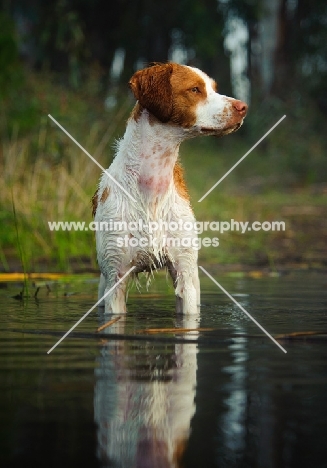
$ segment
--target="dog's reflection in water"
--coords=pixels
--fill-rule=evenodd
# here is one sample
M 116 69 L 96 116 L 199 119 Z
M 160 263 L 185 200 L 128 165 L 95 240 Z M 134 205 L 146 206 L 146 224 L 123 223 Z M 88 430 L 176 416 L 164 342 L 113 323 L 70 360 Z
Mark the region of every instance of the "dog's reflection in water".
M 176 344 L 157 343 L 144 341 L 109 341 L 101 349 L 96 376 L 95 394 L 94 399 L 95 419 L 98 429 L 98 456 L 104 466 L 127 468 L 162 468 L 179 467 L 189 438 L 191 419 L 195 411 L 194 397 L 195 397 L 197 361 L 197 344 L 188 343 Z M 195 316 L 189 317 L 181 316 L 177 326 L 183 328 L 199 328 L 199 318 Z M 108 339 L 110 333 L 125 333 L 126 315 L 108 329 Z M 196 339 L 198 333 L 192 332 L 181 336 Z

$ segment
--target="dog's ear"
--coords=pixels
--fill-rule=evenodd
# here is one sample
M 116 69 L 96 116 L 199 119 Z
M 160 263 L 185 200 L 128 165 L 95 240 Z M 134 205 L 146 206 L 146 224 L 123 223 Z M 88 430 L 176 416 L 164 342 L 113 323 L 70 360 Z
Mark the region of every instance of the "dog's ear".
M 172 87 L 170 82 L 170 78 L 173 71 L 173 64 L 157 64 L 151 67 L 146 68 L 135 73 L 129 81 L 129 85 L 135 97 L 139 102 L 140 105 L 148 110 L 152 114 L 162 122 L 168 122 L 171 116 L 173 108 L 172 91 Z

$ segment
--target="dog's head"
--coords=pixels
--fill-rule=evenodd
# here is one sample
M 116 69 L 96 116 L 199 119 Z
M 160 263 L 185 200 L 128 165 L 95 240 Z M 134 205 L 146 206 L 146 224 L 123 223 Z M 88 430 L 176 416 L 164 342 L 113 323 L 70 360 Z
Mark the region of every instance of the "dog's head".
M 157 64 L 139 71 L 134 74 L 129 83 L 131 89 L 140 106 L 146 109 L 161 122 L 179 126 L 191 135 L 200 134 L 223 135 L 236 131 L 242 124 L 247 112 L 247 105 L 243 102 L 217 93 L 217 86 L 215 82 L 199 69 L 173 63 Z

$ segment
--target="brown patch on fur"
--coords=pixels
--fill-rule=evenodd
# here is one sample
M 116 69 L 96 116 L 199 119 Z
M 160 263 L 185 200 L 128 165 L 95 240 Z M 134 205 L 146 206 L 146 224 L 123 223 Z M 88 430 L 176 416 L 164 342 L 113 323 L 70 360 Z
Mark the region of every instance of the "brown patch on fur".
M 204 101 L 207 97 L 206 85 L 203 79 L 198 74 L 188 67 L 175 64 L 174 69 L 171 79 L 171 83 L 173 91 L 173 112 L 170 121 L 185 128 L 190 128 L 196 122 L 196 108 L 200 102 Z
M 96 213 L 98 205 L 99 202 L 104 203 L 108 197 L 110 193 L 110 189 L 107 187 L 106 187 L 103 192 L 100 198 L 99 197 L 99 190 L 97 189 L 91 200 L 92 204 L 92 216 L 94 217 Z
M 186 439 L 180 439 L 176 441 L 175 442 L 175 446 L 173 456 L 173 461 L 175 462 L 175 466 L 179 468 L 183 468 L 185 466 L 183 462 L 183 459 L 186 448 L 187 447 L 188 439 L 184 438 Z
M 165 151 L 160 157 L 162 159 L 169 159 L 172 155 L 171 149 L 170 151 L 169 149 Z
M 172 88 L 170 82 L 170 78 L 173 71 L 173 64 L 158 64 L 151 67 L 146 68 L 135 73 L 129 81 L 129 85 L 135 97 L 139 102 L 140 106 L 147 109 L 152 114 L 163 123 L 168 122 L 171 116 L 173 108 L 172 93 Z
M 110 189 L 107 187 L 106 187 L 103 192 L 100 199 L 101 202 L 104 203 L 108 197 L 110 193 Z
M 91 200 L 92 204 L 92 216 L 94 217 L 96 213 L 98 204 L 98 191 L 97 189 Z
M 190 199 L 189 196 L 187 188 L 183 175 L 183 169 L 181 165 L 177 162 L 176 163 L 173 172 L 174 183 L 177 191 L 180 196 L 185 199 L 188 200 Z

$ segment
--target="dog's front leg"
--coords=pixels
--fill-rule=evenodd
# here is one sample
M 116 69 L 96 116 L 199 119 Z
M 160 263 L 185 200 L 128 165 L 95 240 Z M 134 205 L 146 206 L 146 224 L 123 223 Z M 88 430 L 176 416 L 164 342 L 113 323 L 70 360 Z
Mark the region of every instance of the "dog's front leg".
M 126 314 L 126 279 L 122 282 L 118 284 L 112 292 L 108 294 L 108 295 L 105 299 L 105 313 L 110 313 L 117 314 L 121 313 Z M 106 287 L 105 293 L 112 288 L 111 284 Z
M 116 286 L 115 286 L 119 280 L 118 279 L 124 275 L 120 273 L 116 275 L 114 280 L 107 280 L 103 274 L 101 274 L 99 285 L 98 294 L 99 300 L 104 297 L 103 301 L 100 305 L 105 307 L 105 313 L 111 313 L 115 314 L 122 313 L 122 314 L 126 313 L 126 293 L 127 279 L 121 282 Z M 111 293 L 109 291 L 112 289 Z
M 197 255 L 188 254 L 179 256 L 178 260 L 168 268 L 174 282 L 176 298 L 176 311 L 186 314 L 198 314 L 200 305 L 200 286 L 197 263 Z
M 104 307 L 105 303 L 103 297 L 105 293 L 106 285 L 106 281 L 105 276 L 101 273 L 99 281 L 98 292 L 98 301 L 102 300 L 101 301 L 101 303 L 99 303 L 100 308 L 101 307 Z
M 167 267 L 172 280 L 176 291 L 177 281 L 177 271 L 172 262 L 169 260 L 167 263 Z M 183 312 L 183 301 L 182 297 L 181 297 L 176 294 L 176 313 L 178 314 L 182 314 Z
M 195 266 L 195 270 L 191 273 L 187 271 L 181 271 L 178 275 L 177 283 L 175 293 L 177 297 L 182 299 L 183 309 L 183 314 L 199 314 L 200 300 L 199 279 L 198 277 L 197 266 Z

